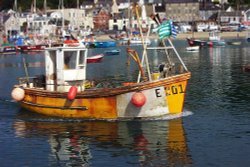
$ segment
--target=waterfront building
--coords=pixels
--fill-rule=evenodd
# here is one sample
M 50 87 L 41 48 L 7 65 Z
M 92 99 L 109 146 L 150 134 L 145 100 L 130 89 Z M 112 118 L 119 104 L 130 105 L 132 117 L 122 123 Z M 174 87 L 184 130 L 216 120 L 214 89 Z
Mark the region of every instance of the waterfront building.
M 165 7 L 167 19 L 171 19 L 177 22 L 192 22 L 197 21 L 201 19 L 200 17 L 199 8 L 199 4 L 198 0 L 165 0 Z
M 10 13 L 2 13 L 0 16 L 1 17 L 0 20 L 1 27 L 3 34 L 9 36 L 16 35 L 20 32 L 20 28 L 19 21 L 18 17 L 14 11 Z

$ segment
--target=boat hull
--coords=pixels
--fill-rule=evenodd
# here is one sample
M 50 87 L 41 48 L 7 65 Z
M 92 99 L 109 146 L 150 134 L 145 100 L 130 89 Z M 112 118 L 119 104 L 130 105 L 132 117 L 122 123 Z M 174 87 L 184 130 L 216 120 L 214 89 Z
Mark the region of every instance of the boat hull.
M 201 47 L 208 46 L 208 45 L 207 41 L 200 40 L 191 38 L 187 38 L 187 43 L 188 41 L 189 46 L 200 46 Z
M 191 47 L 187 47 L 186 50 L 189 51 L 199 51 L 200 47 L 198 46 L 189 46 Z
M 117 88 L 109 88 L 87 89 L 85 91 L 77 93 L 77 94 L 74 100 L 67 100 L 67 92 L 52 92 L 41 89 L 29 88 L 25 88 L 25 94 L 24 99 L 20 102 L 22 107 L 34 112 L 50 116 L 69 118 L 98 119 L 110 119 L 115 120 L 126 119 L 145 118 L 160 117 L 169 114 L 178 114 L 182 112 L 187 84 L 191 74 L 190 73 L 186 73 L 151 82 L 137 83 Z M 146 99 L 144 105 L 140 107 L 134 105 L 131 101 L 132 96 L 137 92 L 140 92 L 145 95 Z
M 120 50 L 111 50 L 109 51 L 105 51 L 105 54 L 108 55 L 118 55 L 120 52 Z
M 87 63 L 97 63 L 101 62 L 104 56 L 105 55 L 102 54 L 93 56 L 87 58 Z
M 114 41 L 105 41 L 101 42 L 95 41 L 97 42 L 94 42 L 96 48 L 101 48 L 114 47 L 116 46 L 116 42 Z
M 3 54 L 12 54 L 17 52 L 17 50 L 15 46 L 5 46 L 0 48 L 0 53 Z
M 18 46 L 18 49 L 22 51 L 42 51 L 48 46 L 46 45 L 21 45 L 23 46 Z

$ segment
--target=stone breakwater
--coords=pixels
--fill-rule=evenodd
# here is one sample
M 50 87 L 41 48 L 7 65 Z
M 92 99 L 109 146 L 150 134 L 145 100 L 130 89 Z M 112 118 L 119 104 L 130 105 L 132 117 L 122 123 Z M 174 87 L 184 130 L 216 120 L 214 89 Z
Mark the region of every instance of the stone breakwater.
M 177 39 L 185 39 L 189 37 L 200 38 L 201 38 L 205 39 L 209 37 L 209 33 L 207 32 L 196 32 L 192 33 L 191 32 L 187 33 L 180 33 L 177 35 Z M 222 39 L 229 38 L 235 39 L 236 38 L 246 38 L 247 36 L 248 31 L 247 33 L 247 31 L 244 31 L 240 32 L 221 32 L 221 37 Z M 103 41 L 112 40 L 109 36 L 110 35 L 100 35 L 99 37 L 98 35 L 96 39 L 99 41 Z M 157 38 L 157 34 L 154 33 L 149 36 L 150 39 L 154 39 Z

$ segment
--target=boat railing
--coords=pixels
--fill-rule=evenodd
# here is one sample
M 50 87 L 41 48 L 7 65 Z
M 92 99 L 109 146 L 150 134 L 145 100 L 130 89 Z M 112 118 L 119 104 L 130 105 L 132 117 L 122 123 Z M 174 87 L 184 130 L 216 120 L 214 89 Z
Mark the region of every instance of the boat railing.
M 54 84 L 46 83 L 45 78 L 45 76 L 43 75 L 38 75 L 34 77 L 22 77 L 18 78 L 19 84 L 20 85 L 24 86 L 22 87 L 33 88 L 37 88 L 46 89 L 46 86 L 52 86 L 59 87 L 57 86 L 69 87 L 69 88 L 73 85 L 67 84 Z M 85 82 L 85 84 L 77 84 L 78 87 L 80 87 L 80 90 L 84 90 L 84 88 L 88 88 L 88 86 Z

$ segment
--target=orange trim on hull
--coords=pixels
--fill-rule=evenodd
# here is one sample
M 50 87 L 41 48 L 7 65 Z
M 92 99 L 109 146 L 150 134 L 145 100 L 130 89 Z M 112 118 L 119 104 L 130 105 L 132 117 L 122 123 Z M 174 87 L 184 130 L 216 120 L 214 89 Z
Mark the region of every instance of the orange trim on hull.
M 73 101 L 69 101 L 65 96 L 64 100 L 63 98 L 54 98 L 38 97 L 34 97 L 26 95 L 23 103 L 21 103 L 22 106 L 27 109 L 35 112 L 38 113 L 50 116 L 62 117 L 73 118 L 79 118 L 100 119 L 117 119 L 116 104 L 116 97 L 85 99 L 76 99 Z M 70 109 L 70 107 L 79 107 L 77 106 L 82 106 L 86 107 L 86 110 L 82 109 Z M 36 104 L 40 104 L 38 106 L 25 104 L 25 102 Z M 65 109 L 60 109 L 61 106 L 65 107 Z M 44 107 L 40 107 L 40 105 L 43 105 Z M 50 107 L 46 107 L 47 106 L 52 106 Z

